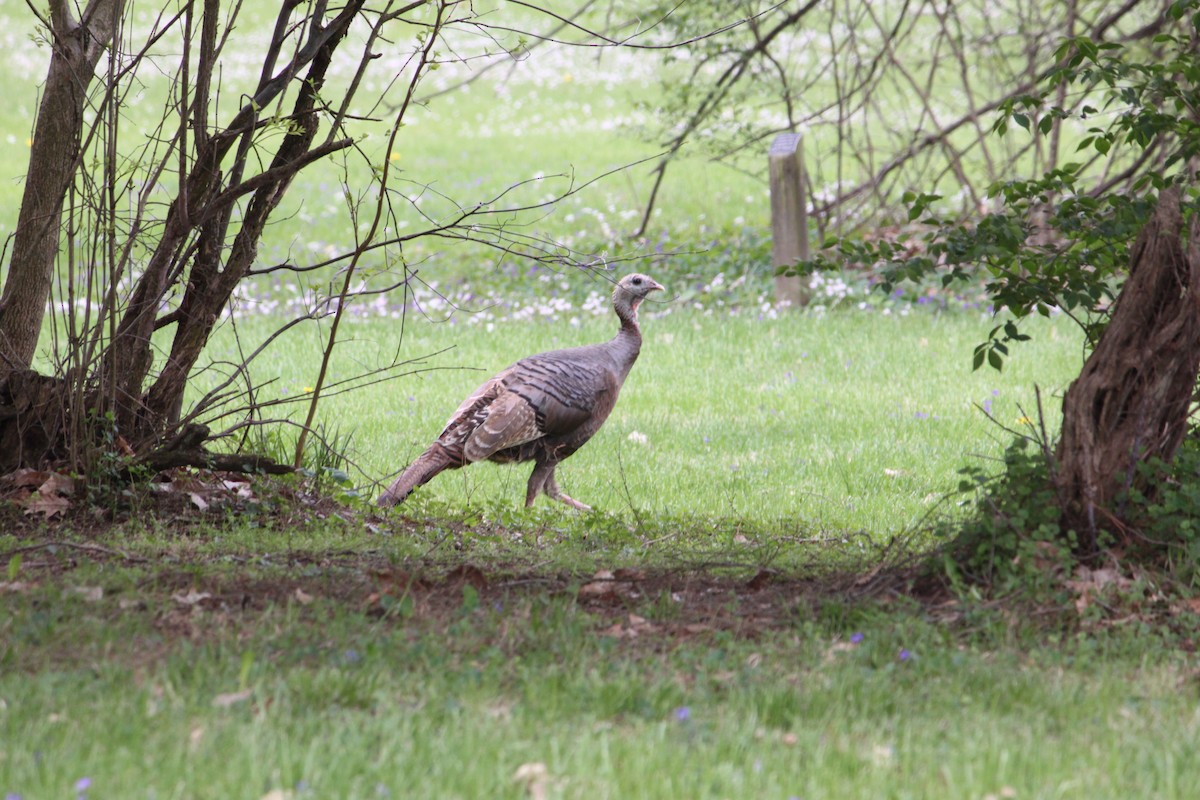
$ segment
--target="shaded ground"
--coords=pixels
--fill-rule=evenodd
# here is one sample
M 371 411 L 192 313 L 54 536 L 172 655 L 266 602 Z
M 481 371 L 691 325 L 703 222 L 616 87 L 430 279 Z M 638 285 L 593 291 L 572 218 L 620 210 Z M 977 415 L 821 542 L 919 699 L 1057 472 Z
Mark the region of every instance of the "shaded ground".
M 180 475 L 122 503 L 86 502 L 60 476 L 28 474 L 1 482 L 0 525 L 14 545 L 0 550 L 0 569 L 9 564 L 8 576 L 0 580 L 0 599 L 66 597 L 106 623 L 140 632 L 133 660 L 153 659 L 179 642 L 251 635 L 262 623 L 277 625 L 281 616 L 319 626 L 344 613 L 436 631 L 475 611 L 519 618 L 535 603 L 549 599 L 574 603 L 589 615 L 597 635 L 656 649 L 700 637 L 722 635 L 750 639 L 794 626 L 798 618 L 810 618 L 826 603 L 839 603 L 849 596 L 887 597 L 911 588 L 910 573 L 895 571 L 789 573 L 721 559 L 584 571 L 474 555 L 468 545 L 481 531 L 453 523 L 428 553 L 400 556 L 390 547 L 291 546 L 260 549 L 240 540 L 222 544 L 222 531 L 252 525 L 278 532 L 318 527 L 336 517 L 353 530 L 385 530 L 389 542 L 429 539 L 422 524 L 400 515 L 379 516 L 291 488 L 275 486 L 269 509 L 244 477 L 221 475 Z M 924 591 L 922 600 L 932 608 L 949 601 L 944 593 Z M 153 532 L 130 537 L 130 528 L 153 526 Z M 506 534 L 492 527 L 483 533 L 492 538 Z M 71 647 L 63 647 L 62 659 L 73 660 Z M 336 534 L 315 540 L 336 543 Z
M 749 638 L 793 625 L 797 614 L 808 618 L 819 603 L 844 595 L 848 578 L 804 579 L 763 570 L 749 578 L 685 568 L 627 568 L 584 575 L 462 563 L 448 568 L 444 560 L 395 565 L 386 554 L 375 551 L 331 551 L 255 557 L 216 552 L 182 561 L 163 561 L 90 543 L 36 538 L 0 554 L 2 563 L 20 555 L 20 580 L 0 581 L 0 594 L 17 594 L 54 585 L 89 602 L 106 605 L 124 617 L 150 615 L 155 629 L 170 638 L 203 639 L 205 631 L 252 623 L 267 609 L 293 605 L 302 612 L 331 605 L 379 619 L 415 620 L 436 627 L 459 617 L 465 606 L 504 609 L 538 597 L 571 598 L 597 619 L 597 633 L 621 639 L 653 639 L 664 641 L 718 632 Z M 112 587 L 96 581 L 102 565 L 128 568 L 137 580 Z

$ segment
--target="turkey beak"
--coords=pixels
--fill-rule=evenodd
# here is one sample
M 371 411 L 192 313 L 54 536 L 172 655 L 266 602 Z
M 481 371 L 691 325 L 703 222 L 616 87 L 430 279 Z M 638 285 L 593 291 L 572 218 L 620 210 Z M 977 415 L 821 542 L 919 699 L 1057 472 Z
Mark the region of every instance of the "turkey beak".
M 658 290 L 661 291 L 665 291 L 665 287 L 656 282 L 649 278 L 650 285 L 647 289 L 647 293 Z

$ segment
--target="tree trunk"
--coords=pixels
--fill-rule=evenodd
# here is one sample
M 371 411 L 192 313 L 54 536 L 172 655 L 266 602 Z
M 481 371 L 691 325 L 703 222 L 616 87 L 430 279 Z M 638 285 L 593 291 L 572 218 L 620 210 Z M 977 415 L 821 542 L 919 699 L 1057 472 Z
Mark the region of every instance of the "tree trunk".
M 1185 246 L 1179 191 L 1173 189 L 1163 192 L 1153 216 L 1141 232 L 1131 252 L 1130 275 L 1117 300 L 1110 322 L 1077 378 L 1064 396 L 1062 436 L 1057 451 L 1058 472 L 1056 480 L 1065 528 L 1076 530 L 1082 554 L 1096 552 L 1098 534 L 1107 521 L 1121 517 L 1113 503 L 1123 491 L 1138 485 L 1137 466 L 1154 458 L 1171 461 L 1187 430 L 1190 405 L 1195 392 L 1200 359 L 1200 227 L 1193 218 Z
M 5 474 L 21 466 L 38 466 L 55 461 L 63 455 L 63 433 L 66 425 L 63 384 L 61 380 L 41 375 L 31 370 L 12 370 L 0 385 L 0 474 Z
M 14 239 L 9 273 L 0 302 L 0 385 L 13 371 L 28 369 L 33 361 L 52 284 L 55 263 L 60 243 L 60 228 L 63 205 L 78 166 L 88 86 L 94 78 L 96 66 L 113 37 L 124 4 L 122 0 L 92 0 L 84 12 L 82 25 L 71 17 L 69 4 L 62 0 L 50 3 L 53 46 L 49 69 L 32 139 L 29 165 Z

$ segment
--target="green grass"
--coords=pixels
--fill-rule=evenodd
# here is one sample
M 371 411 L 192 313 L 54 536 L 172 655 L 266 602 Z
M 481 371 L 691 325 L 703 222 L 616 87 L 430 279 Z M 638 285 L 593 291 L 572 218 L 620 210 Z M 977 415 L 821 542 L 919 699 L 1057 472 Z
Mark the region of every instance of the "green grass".
M 961 466 L 1001 455 L 1009 437 L 978 408 L 988 403 L 998 421 L 1019 430 L 1022 415 L 1036 416 L 1035 384 L 1043 388 L 1050 429 L 1057 427 L 1055 397 L 1079 367 L 1079 337 L 1071 322 L 1060 318 L 1032 326 L 1033 342 L 1019 348 L 1004 373 L 970 370 L 971 351 L 989 325 L 979 313 L 883 315 L 876 313 L 793 314 L 759 321 L 755 312 L 707 315 L 683 309 L 657 318 L 644 313 L 645 346 L 611 417 L 597 436 L 558 470 L 564 490 L 608 514 L 711 518 L 741 521 L 760 528 L 801 524 L 813 531 L 895 533 L 920 521 L 944 494 L 956 488 Z M 408 355 L 443 353 L 422 361 L 424 371 L 323 401 L 318 418 L 325 427 L 354 435 L 349 457 L 363 472 L 354 479 L 364 490 L 402 468 L 436 437 L 452 410 L 484 379 L 526 354 L 606 339 L 615 331 L 612 319 L 585 317 L 579 325 L 498 323 L 494 330 L 409 319 L 401 352 Z M 409 514 L 427 508 L 521 506 L 529 467 L 481 464 L 440 476 L 415 494 L 404 507 Z M 315 382 L 319 334 L 316 326 L 265 357 L 257 376 L 278 378 L 260 397 L 300 395 Z M 339 361 L 340 377 L 383 363 L 396 348 L 401 329 L 397 321 L 370 319 L 349 323 Z M 253 318 L 242 323 L 244 337 L 254 342 L 268 321 Z M 671 274 L 656 274 L 670 288 Z
M 288 564 L 287 552 L 259 552 L 256 566 L 210 563 L 181 576 L 156 566 L 124 567 L 78 554 L 70 578 L 7 594 L 0 629 L 0 790 L 27 800 L 69 796 L 77 780 L 89 778 L 93 797 L 158 798 L 295 797 L 530 797 L 511 777 L 523 763 L 545 764 L 547 797 L 986 797 L 1059 798 L 1190 797 L 1200 770 L 1191 657 L 1151 631 L 1119 630 L 1049 642 L 1020 622 L 985 612 L 967 626 L 944 627 L 909 608 L 801 606 L 750 640 L 721 630 L 675 639 L 652 632 L 635 641 L 605 636 L 612 618 L 583 609 L 571 596 L 513 585 L 492 587 L 483 603 L 466 593 L 435 615 L 420 601 L 377 616 L 346 586 L 370 586 L 356 568 Z M 170 597 L 193 587 L 213 592 L 215 599 L 191 607 Z M 187 543 L 158 541 L 164 562 L 189 553 Z M 71 590 L 75 586 L 104 586 L 104 598 L 89 601 Z M 292 583 L 303 582 L 311 601 L 285 597 Z M 629 608 L 664 626 L 648 601 Z
M 542 201 L 565 191 L 577 191 L 555 208 L 533 214 L 512 215 L 524 233 L 547 235 L 592 253 L 637 246 L 617 243 L 636 228 L 654 179 L 646 163 L 583 189 L 581 184 L 659 154 L 658 135 L 647 135 L 648 115 L 636 109 L 638 102 L 660 91 L 654 69 L 633 69 L 624 53 L 530 61 L 530 69 L 502 70 L 503 79 L 477 81 L 413 109 L 393 151 L 385 154 L 386 124 L 350 126 L 351 135 L 367 135 L 359 144 L 374 165 L 392 158 L 394 188 L 407 198 L 421 197 L 421 213 L 401 200 L 395 205 L 397 232 L 406 233 L 431 225 L 422 215 L 441 220 L 477 203 L 505 194 L 501 207 Z M 711 166 L 700 156 L 682 158 L 659 198 L 659 211 L 647 235 L 653 243 L 685 248 L 733 225 L 766 226 L 769 204 L 765 179 Z M 355 195 L 371 183 L 371 166 L 353 158 L 348 168 L 323 160 L 299 175 L 263 238 L 261 263 L 316 260 L 354 249 L 352 226 L 340 188 L 345 181 Z M 37 105 L 36 85 L 44 80 L 50 49 L 33 43 L 33 17 L 23 5 L 0 6 L 1 76 L 12 85 L 28 86 L 0 121 L 0 234 L 10 233 L 15 223 Z M 459 276 L 498 258 L 494 250 L 458 245 L 447 258 L 445 239 L 406 243 L 404 255 L 411 264 L 425 264 L 426 271 Z M 126 152 L 133 153 L 145 143 L 140 133 L 160 122 L 168 84 L 156 73 L 135 86 L 136 99 L 123 107 Z M 223 62 L 220 121 L 229 120 L 240 91 L 258 79 L 258 67 L 240 56 Z M 422 95 L 470 78 L 474 68 L 447 63 L 421 86 Z M 237 35 L 274 23 L 270 7 L 244 7 Z M 330 92 L 346 78 L 349 66 L 335 67 Z M 383 77 L 369 79 L 366 95 Z

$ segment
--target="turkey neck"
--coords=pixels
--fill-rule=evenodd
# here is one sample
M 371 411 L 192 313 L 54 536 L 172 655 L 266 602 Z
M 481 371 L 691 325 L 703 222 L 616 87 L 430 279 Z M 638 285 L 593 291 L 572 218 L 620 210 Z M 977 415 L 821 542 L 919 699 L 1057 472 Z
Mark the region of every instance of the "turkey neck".
M 620 328 L 616 336 L 610 344 L 616 352 L 618 361 L 621 366 L 622 380 L 628 373 L 639 354 L 642 342 L 642 336 L 636 311 L 641 299 L 631 299 L 626 296 L 616 296 L 613 302 L 614 309 L 620 321 Z

